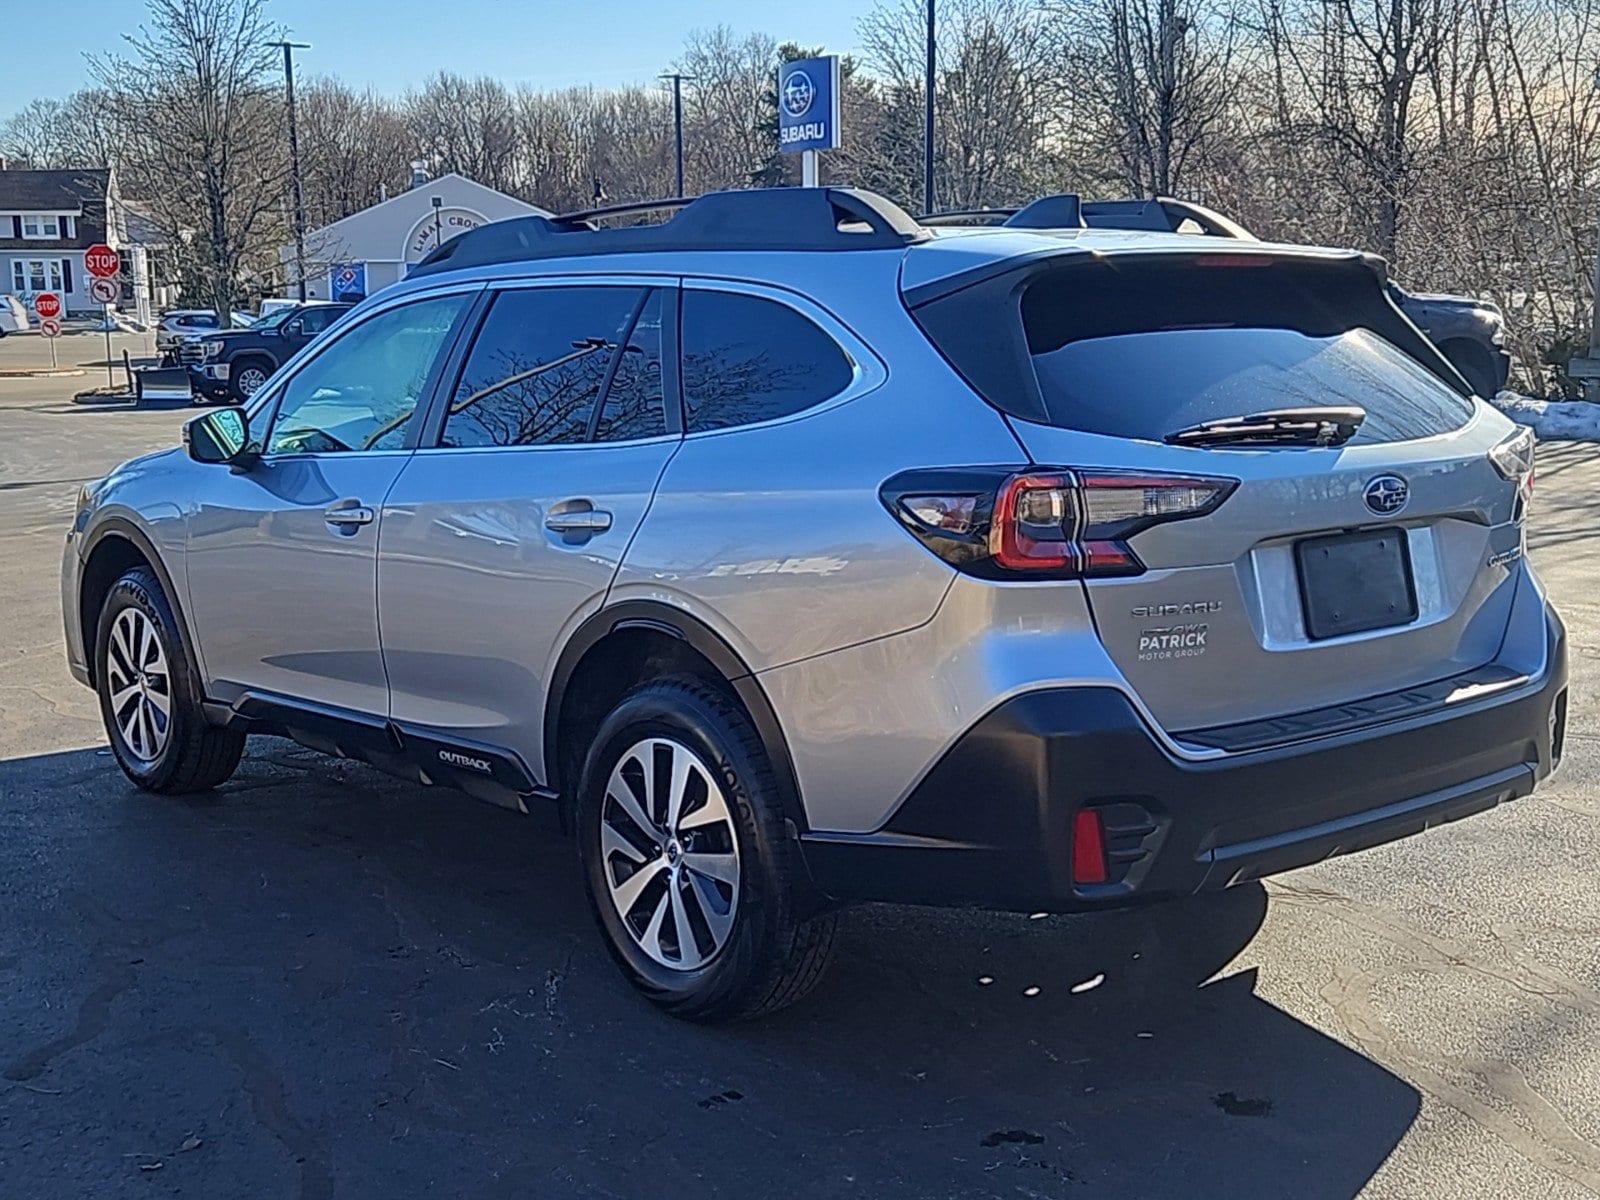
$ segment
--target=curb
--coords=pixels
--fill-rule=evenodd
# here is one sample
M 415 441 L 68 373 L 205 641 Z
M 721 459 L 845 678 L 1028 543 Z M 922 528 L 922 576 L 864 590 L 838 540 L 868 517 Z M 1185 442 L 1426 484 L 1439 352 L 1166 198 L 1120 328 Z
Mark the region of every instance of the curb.
M 0 379 L 9 378 L 58 378 L 83 376 L 87 372 L 80 368 L 0 368 Z

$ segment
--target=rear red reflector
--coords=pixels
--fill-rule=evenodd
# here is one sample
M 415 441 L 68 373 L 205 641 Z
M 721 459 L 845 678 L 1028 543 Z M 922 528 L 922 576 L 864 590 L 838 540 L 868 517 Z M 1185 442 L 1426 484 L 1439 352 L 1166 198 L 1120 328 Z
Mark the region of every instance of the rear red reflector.
M 1072 854 L 1073 863 L 1072 870 L 1073 882 L 1080 884 L 1097 884 L 1106 882 L 1108 878 L 1104 842 L 1103 824 L 1099 811 L 1092 809 L 1082 809 L 1075 814 L 1073 831 Z

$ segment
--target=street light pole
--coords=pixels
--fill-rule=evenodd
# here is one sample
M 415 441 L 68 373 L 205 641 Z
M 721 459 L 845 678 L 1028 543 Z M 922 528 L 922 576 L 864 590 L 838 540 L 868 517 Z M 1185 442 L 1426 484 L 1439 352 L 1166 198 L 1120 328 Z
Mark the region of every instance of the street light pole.
M 926 0 L 927 6 L 925 74 L 924 149 L 924 211 L 930 214 L 935 211 L 934 158 L 935 122 L 936 52 L 936 31 L 935 0 Z
M 675 144 L 676 172 L 676 193 L 679 198 L 685 197 L 685 188 L 683 146 L 683 120 L 681 90 L 681 83 L 686 80 L 693 81 L 696 77 L 679 73 L 665 73 L 659 77 L 664 80 L 671 80 L 673 85 Z
M 304 301 L 307 297 L 305 250 L 305 221 L 300 161 L 299 157 L 292 50 L 312 48 L 307 44 L 278 41 L 270 44 L 280 47 L 283 53 L 288 127 L 291 161 L 294 227 L 296 252 L 296 268 L 299 300 Z

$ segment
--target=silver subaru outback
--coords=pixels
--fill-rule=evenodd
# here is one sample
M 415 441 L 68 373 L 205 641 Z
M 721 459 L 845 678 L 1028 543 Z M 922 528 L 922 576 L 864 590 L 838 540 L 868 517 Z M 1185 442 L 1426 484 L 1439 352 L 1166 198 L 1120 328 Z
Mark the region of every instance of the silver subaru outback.
M 753 1015 L 794 1001 L 819 979 L 843 902 L 877 900 L 1083 911 L 1218 888 L 1423 830 L 1527 794 L 1560 760 L 1567 702 L 1564 630 L 1524 557 L 1533 439 L 1479 399 L 1392 303 L 1380 262 L 1354 252 L 1083 229 L 1070 197 L 1042 200 L 998 228 L 928 230 L 881 197 L 835 188 L 705 195 L 654 225 L 613 225 L 604 213 L 507 221 L 461 235 L 280 369 L 244 409 L 215 409 L 188 422 L 183 447 L 131 461 L 83 490 L 65 551 L 63 601 L 71 671 L 97 693 L 116 760 L 140 788 L 171 794 L 227 780 L 252 733 L 272 733 L 515 809 L 555 802 L 570 817 L 599 928 L 627 978 L 670 1012 L 707 1021 Z

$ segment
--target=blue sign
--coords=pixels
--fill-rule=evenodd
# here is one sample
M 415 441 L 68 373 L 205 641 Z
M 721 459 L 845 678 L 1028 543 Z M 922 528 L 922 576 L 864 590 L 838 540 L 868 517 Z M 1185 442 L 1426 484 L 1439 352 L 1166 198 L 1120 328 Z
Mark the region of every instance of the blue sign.
M 348 300 L 358 301 L 366 298 L 367 292 L 365 263 L 354 263 L 335 266 L 330 269 L 330 298 L 335 301 Z
M 824 57 L 788 62 L 780 67 L 778 93 L 780 150 L 786 152 L 835 149 L 840 145 L 840 111 L 839 60 L 837 56 Z

